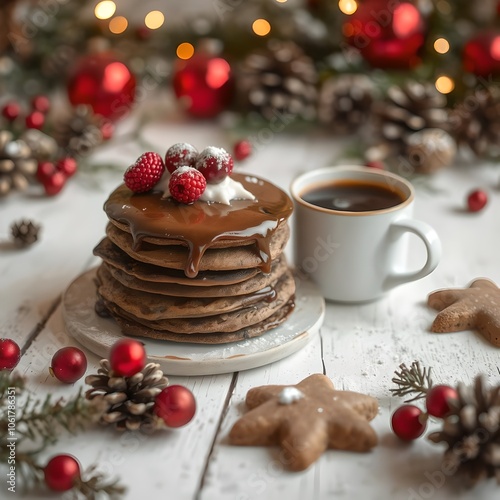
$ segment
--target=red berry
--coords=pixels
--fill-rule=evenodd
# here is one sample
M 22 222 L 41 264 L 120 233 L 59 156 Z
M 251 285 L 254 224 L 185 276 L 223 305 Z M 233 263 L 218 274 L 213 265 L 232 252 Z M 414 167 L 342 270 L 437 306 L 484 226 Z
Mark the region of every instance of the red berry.
M 473 212 L 477 212 L 482 210 L 486 205 L 488 201 L 488 197 L 486 192 L 478 189 L 473 191 L 468 195 L 467 202 L 469 211 Z
M 244 160 L 251 155 L 252 151 L 252 144 L 250 141 L 246 140 L 239 140 L 234 146 L 234 151 L 233 149 L 234 156 L 236 160 L 240 161 Z
M 206 147 L 200 154 L 196 162 L 195 167 L 197 169 L 203 174 L 209 183 L 221 183 L 226 177 L 232 173 L 234 163 L 232 157 L 223 148 L 210 147 Z
M 49 111 L 50 107 L 50 101 L 48 97 L 44 95 L 37 95 L 39 96 L 35 96 L 32 100 L 32 106 L 33 110 L 38 111 L 41 113 L 45 114 Z
M 10 370 L 14 369 L 19 362 L 21 353 L 20 352 L 20 347 L 14 340 L 6 338 L 2 338 L 0 341 L 0 370 Z
M 59 380 L 64 383 L 71 384 L 77 381 L 85 374 L 87 367 L 87 359 L 83 351 L 78 348 L 69 346 L 58 350 L 54 355 L 52 359 L 51 373 Z
M 26 127 L 30 129 L 37 129 L 39 130 L 43 128 L 45 121 L 45 115 L 42 113 L 38 111 L 33 111 L 33 112 L 29 114 L 26 118 Z
M 104 121 L 101 125 L 100 130 L 102 137 L 103 140 L 106 141 L 112 138 L 113 134 L 114 134 L 115 128 L 114 124 L 110 121 Z
M 57 194 L 61 191 L 65 184 L 67 179 L 65 175 L 61 172 L 55 171 L 52 175 L 42 180 L 42 182 L 45 192 L 48 196 L 53 196 Z
M 42 184 L 56 172 L 56 168 L 54 164 L 53 163 L 48 161 L 43 161 L 45 162 L 39 162 L 36 175 L 38 180 Z
M 449 404 L 452 401 L 458 399 L 457 391 L 452 387 L 444 385 L 435 385 L 427 392 L 426 399 L 426 404 L 427 412 L 434 417 L 443 418 L 450 412 L 451 408 Z
M 77 460 L 73 456 L 65 454 L 61 454 L 50 459 L 44 469 L 45 483 L 51 489 L 55 491 L 66 491 L 71 489 L 74 487 L 75 483 L 80 477 L 80 466 Z
M 206 189 L 206 180 L 202 173 L 191 167 L 181 167 L 174 171 L 171 176 L 169 182 L 169 190 L 172 197 L 178 202 L 186 204 L 190 204 L 199 199 Z
M 112 370 L 119 375 L 129 377 L 134 375 L 142 370 L 146 363 L 146 353 L 143 344 L 136 340 L 125 338 L 117 342 L 112 346 L 110 354 L 110 362 Z
M 13 121 L 19 116 L 20 112 L 20 107 L 18 103 L 14 101 L 9 101 L 11 102 L 6 103 L 2 109 L 2 115 L 8 120 L 12 122 Z
M 124 180 L 127 187 L 136 193 L 146 192 L 152 189 L 160 179 L 165 169 L 165 165 L 161 156 L 153 152 L 146 152 L 140 156 L 134 164 L 128 168 L 124 175 Z
M 185 387 L 178 385 L 173 385 L 165 388 L 156 398 L 154 407 L 154 411 L 157 416 L 163 419 L 166 425 L 170 427 L 180 427 L 191 421 L 196 411 L 196 401 L 191 391 Z
M 167 150 L 165 158 L 165 165 L 168 171 L 172 173 L 178 168 L 182 166 L 187 166 L 194 167 L 198 156 L 198 152 L 194 146 L 186 143 L 176 143 Z
M 71 157 L 64 157 L 59 160 L 56 165 L 56 169 L 65 174 L 68 178 L 72 176 L 76 173 L 78 167 L 77 163 L 75 159 Z
M 421 409 L 413 405 L 404 405 L 400 407 L 393 413 L 391 421 L 392 428 L 395 434 L 402 440 L 412 440 L 416 439 L 422 435 L 426 427 L 427 415 L 423 413 Z

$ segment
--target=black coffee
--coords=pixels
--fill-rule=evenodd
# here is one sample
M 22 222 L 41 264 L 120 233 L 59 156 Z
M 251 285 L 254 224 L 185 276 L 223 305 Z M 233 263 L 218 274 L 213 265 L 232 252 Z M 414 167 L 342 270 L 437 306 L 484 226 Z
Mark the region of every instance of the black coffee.
M 340 211 L 359 212 L 372 211 L 385 209 L 393 207 L 402 203 L 406 198 L 402 193 L 388 185 L 375 183 L 370 183 L 365 181 L 345 180 L 341 180 L 333 183 L 312 189 L 302 195 L 302 199 L 309 203 L 323 208 Z

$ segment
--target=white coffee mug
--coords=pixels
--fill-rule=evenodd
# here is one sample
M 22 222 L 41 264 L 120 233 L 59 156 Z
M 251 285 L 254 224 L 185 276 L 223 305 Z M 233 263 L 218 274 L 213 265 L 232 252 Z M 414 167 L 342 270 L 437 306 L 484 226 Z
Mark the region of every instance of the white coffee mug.
M 291 185 L 291 192 L 295 205 L 295 252 L 296 266 L 299 272 L 307 273 L 319 287 L 326 299 L 342 302 L 365 302 L 377 299 L 396 286 L 423 278 L 435 269 L 441 257 L 441 245 L 437 234 L 428 224 L 413 219 L 414 189 L 408 181 L 392 173 L 360 166 L 339 166 L 313 170 L 298 177 Z M 328 209 L 304 201 L 303 196 L 316 189 L 347 180 L 388 187 L 398 193 L 402 201 L 394 206 L 385 209 L 357 212 Z M 417 235 L 424 242 L 427 252 L 427 260 L 423 267 L 416 271 L 408 271 L 406 265 L 408 246 L 408 232 Z

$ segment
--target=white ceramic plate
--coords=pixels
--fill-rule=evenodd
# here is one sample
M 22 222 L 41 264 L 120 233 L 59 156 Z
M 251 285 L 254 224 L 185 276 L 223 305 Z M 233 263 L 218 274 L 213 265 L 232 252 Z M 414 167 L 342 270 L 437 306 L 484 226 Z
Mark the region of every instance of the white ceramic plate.
M 296 304 L 294 311 L 284 323 L 259 337 L 225 344 L 211 345 L 180 343 L 143 338 L 138 339 L 144 343 L 149 361 L 159 363 L 165 374 L 188 376 L 217 374 L 245 370 L 265 365 L 281 359 L 297 351 L 307 344 L 318 332 L 323 322 L 325 311 L 324 299 L 313 283 L 297 279 Z M 64 295 L 62 308 L 63 316 L 69 334 L 91 351 L 102 357 L 107 357 L 111 345 L 124 336 L 113 319 L 99 317 L 94 310 L 95 299 L 94 268 L 81 275 L 69 286 Z

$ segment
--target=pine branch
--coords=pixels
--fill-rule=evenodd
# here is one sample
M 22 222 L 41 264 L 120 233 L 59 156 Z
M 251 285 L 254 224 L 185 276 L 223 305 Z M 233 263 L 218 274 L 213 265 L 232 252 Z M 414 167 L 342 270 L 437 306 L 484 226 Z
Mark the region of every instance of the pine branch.
M 397 385 L 397 388 L 389 390 L 393 395 L 399 397 L 404 397 L 410 395 L 414 395 L 414 397 L 405 400 L 406 403 L 412 402 L 425 397 L 428 391 L 433 385 L 430 368 L 422 368 L 419 361 L 414 361 L 409 368 L 404 363 L 399 366 L 400 371 L 395 371 L 395 376 L 392 380 L 393 383 Z
M 104 475 L 96 471 L 96 466 L 92 466 L 87 469 L 83 475 L 84 479 L 82 478 L 77 481 L 75 485 L 75 492 L 79 492 L 88 500 L 96 500 L 104 494 L 112 499 L 121 497 L 125 493 L 126 488 L 120 485 L 117 480 L 110 482 L 106 482 Z
M 19 374 L 15 373 L 5 370 L 0 370 L 0 405 L 4 405 L 6 403 L 8 394 L 7 393 L 8 389 L 12 387 L 16 387 L 16 393 L 20 391 L 24 388 L 24 379 Z

